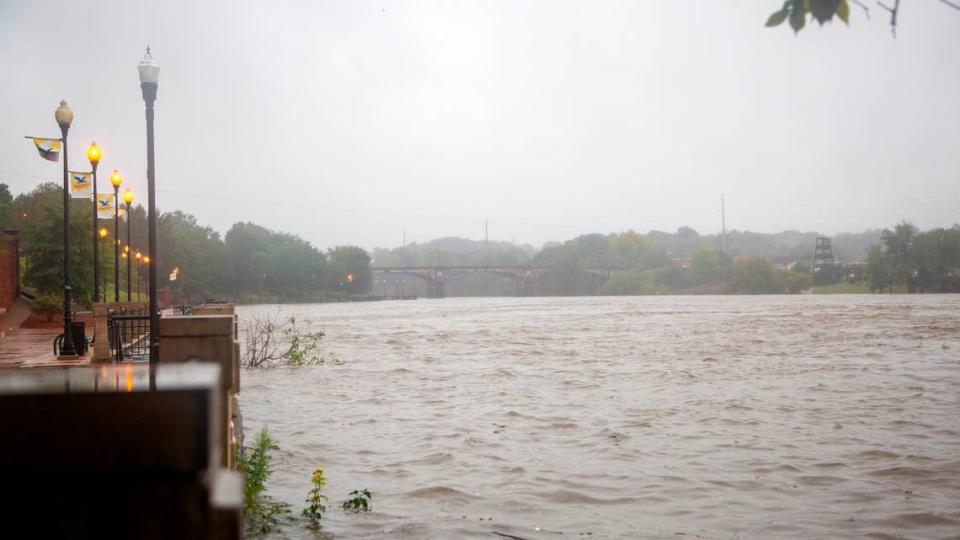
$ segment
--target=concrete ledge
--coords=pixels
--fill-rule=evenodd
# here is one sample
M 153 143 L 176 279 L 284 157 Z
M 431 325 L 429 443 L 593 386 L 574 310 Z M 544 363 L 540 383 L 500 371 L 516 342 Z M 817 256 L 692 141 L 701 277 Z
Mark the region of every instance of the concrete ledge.
M 235 306 L 231 303 L 214 303 L 212 304 L 206 304 L 194 307 L 192 311 L 194 315 L 235 315 Z
M 189 364 L 173 366 L 160 366 L 154 373 L 149 366 L 79 367 L 51 370 L 22 370 L 4 375 L 0 387 L 0 429 L 5 443 L 0 446 L 0 466 L 23 473 L 51 474 L 55 473 L 86 474 L 110 472 L 167 473 L 196 473 L 209 469 L 220 449 L 221 426 L 219 379 L 219 368 L 213 364 Z
M 160 319 L 160 335 L 161 341 L 166 337 L 208 337 L 221 336 L 233 338 L 234 334 L 234 315 L 194 315 L 192 316 L 182 316 L 164 317 Z

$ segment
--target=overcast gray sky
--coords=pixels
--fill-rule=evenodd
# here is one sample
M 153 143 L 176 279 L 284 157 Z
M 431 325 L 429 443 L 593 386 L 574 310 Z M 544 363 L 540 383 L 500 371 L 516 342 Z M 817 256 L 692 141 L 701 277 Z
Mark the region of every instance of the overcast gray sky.
M 449 235 L 483 238 L 483 218 L 490 218 L 490 238 L 538 244 L 591 232 L 671 230 L 686 224 L 706 234 L 720 229 L 720 193 L 726 194 L 728 227 L 768 232 L 794 228 L 829 233 L 887 226 L 908 218 L 924 229 L 960 222 L 960 14 L 933 0 L 904 0 L 898 39 L 891 39 L 886 15 L 874 7 L 871 21 L 854 8 L 850 29 L 839 24 L 808 28 L 795 37 L 788 28 L 766 29 L 762 24 L 780 0 L 587 2 L 444 2 L 34 1 L 0 0 L 0 177 L 16 194 L 59 176 L 57 165 L 40 159 L 24 135 L 59 136 L 52 111 L 65 98 L 76 113 L 70 139 L 72 169 L 81 168 L 85 146 L 94 139 L 105 149 L 102 171 L 122 170 L 141 202 L 145 201 L 145 133 L 136 65 L 148 43 L 161 67 L 158 106 L 158 204 L 162 210 L 183 209 L 223 233 L 238 219 L 299 234 L 321 247 L 349 243 L 366 247 L 399 245 L 404 228 L 409 242 Z

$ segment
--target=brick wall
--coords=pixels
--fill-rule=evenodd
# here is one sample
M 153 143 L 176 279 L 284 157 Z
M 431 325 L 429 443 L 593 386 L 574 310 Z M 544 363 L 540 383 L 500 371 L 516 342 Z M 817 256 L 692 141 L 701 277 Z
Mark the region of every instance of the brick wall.
M 10 229 L 0 234 L 0 308 L 7 308 L 15 301 L 19 294 L 19 256 L 18 231 Z

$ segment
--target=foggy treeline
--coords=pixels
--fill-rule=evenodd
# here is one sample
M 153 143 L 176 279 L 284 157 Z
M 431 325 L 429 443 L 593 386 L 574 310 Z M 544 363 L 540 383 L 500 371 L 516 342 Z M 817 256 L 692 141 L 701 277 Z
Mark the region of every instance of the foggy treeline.
M 461 265 L 540 266 L 555 269 L 534 283 L 532 293 L 542 295 L 702 293 L 738 292 L 743 293 L 796 293 L 810 287 L 809 275 L 816 238 L 823 235 L 815 232 L 786 231 L 778 233 L 759 233 L 731 230 L 723 237 L 719 234 L 702 235 L 690 227 L 681 227 L 676 232 L 652 231 L 645 234 L 629 231 L 616 234 L 588 234 L 563 242 L 550 242 L 539 248 L 505 242 L 489 242 L 457 238 L 443 238 L 392 249 L 377 248 L 373 252 L 373 265 L 378 266 L 457 266 Z M 880 241 L 882 232 L 878 229 L 855 233 L 843 233 L 832 236 L 835 261 L 839 263 L 854 263 L 866 260 L 869 249 Z M 511 295 L 515 286 L 509 279 L 490 274 L 472 274 L 448 283 L 447 293 L 451 295 Z M 423 294 L 423 285 L 414 278 L 402 284 L 406 294 Z M 395 294 L 397 285 L 380 283 L 380 293 Z M 605 271 L 601 275 L 589 270 Z

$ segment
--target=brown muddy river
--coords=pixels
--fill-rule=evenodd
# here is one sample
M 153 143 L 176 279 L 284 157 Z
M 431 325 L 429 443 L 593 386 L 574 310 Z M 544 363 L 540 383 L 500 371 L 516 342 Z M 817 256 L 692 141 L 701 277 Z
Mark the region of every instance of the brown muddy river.
M 333 508 L 324 519 L 322 533 L 334 538 L 487 538 L 557 539 L 586 538 L 960 538 L 960 296 L 877 296 L 807 296 L 457 299 L 241 308 L 240 319 L 253 313 L 294 313 L 328 334 L 324 346 L 344 360 L 346 365 L 244 372 L 241 399 L 247 434 L 266 423 L 280 446 L 270 492 L 300 513 L 314 466 L 323 465 L 329 482 L 324 490 L 335 507 L 351 489 L 371 489 L 374 512 L 351 516 Z M 299 517 L 285 525 L 278 536 L 317 537 Z

